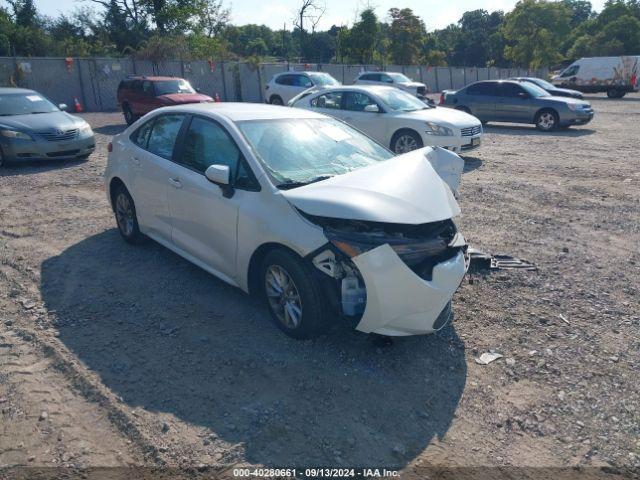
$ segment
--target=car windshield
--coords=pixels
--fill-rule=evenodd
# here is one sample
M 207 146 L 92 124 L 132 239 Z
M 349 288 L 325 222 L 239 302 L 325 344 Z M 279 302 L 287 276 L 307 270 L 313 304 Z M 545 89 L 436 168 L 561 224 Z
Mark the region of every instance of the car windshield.
M 391 77 L 397 82 L 403 83 L 412 82 L 412 80 L 400 73 L 386 73 Z
M 339 85 L 338 81 L 330 75 L 325 73 L 308 73 L 308 74 L 316 85 L 323 86 L 330 86 Z
M 433 108 L 416 97 L 399 89 L 391 88 L 386 88 L 383 90 L 376 92 L 379 98 L 389 110 L 396 111 L 402 111 L 406 112 Z
M 49 113 L 59 111 L 59 108 L 45 98 L 35 92 L 26 93 L 4 94 L 0 95 L 0 116 L 5 116 L 44 113 Z
M 336 120 L 328 119 L 287 119 L 253 120 L 238 122 L 238 126 L 253 150 L 280 189 L 293 188 L 355 170 L 391 158 L 394 154 L 354 129 Z
M 529 79 L 528 78 L 524 80 L 526 80 L 533 83 L 538 86 L 544 89 L 554 89 L 555 87 L 554 85 L 549 82 L 542 79 L 537 78 Z
M 195 93 L 195 91 L 189 82 L 185 80 L 179 79 L 174 80 L 169 80 L 155 81 L 154 84 L 156 92 L 158 96 L 162 95 L 180 93 Z
M 548 92 L 536 85 L 530 82 L 521 82 L 520 85 L 533 97 L 546 97 L 551 95 Z

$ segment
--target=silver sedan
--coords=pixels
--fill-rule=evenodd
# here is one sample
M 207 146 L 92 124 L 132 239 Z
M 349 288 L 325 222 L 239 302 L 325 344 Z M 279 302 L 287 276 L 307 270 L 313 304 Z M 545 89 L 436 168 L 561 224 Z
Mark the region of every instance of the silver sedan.
M 81 118 L 66 113 L 64 104 L 57 106 L 36 91 L 16 88 L 0 88 L 0 166 L 9 161 L 37 159 L 61 159 L 86 158 L 95 150 L 95 141 L 94 134 L 89 124 Z

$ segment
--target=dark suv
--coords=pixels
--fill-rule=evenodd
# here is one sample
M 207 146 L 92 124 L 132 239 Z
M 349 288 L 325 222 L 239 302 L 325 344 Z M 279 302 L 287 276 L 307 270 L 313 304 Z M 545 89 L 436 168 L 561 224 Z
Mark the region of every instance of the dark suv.
M 118 87 L 117 96 L 118 104 L 122 109 L 127 125 L 132 124 L 136 119 L 157 108 L 174 105 L 194 103 L 213 102 L 211 97 L 197 92 L 187 80 L 181 78 L 157 76 L 150 77 L 144 76 L 133 76 L 121 81 Z

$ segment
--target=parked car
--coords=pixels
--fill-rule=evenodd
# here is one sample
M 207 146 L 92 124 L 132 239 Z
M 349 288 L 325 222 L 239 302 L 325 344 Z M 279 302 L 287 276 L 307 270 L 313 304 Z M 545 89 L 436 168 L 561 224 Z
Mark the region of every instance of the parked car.
M 361 72 L 354 82 L 354 84 L 365 85 L 378 85 L 393 86 L 409 93 L 425 101 L 428 89 L 424 83 L 414 81 L 401 73 L 393 72 Z
M 68 114 L 64 110 L 68 107 L 64 104 L 55 105 L 41 94 L 32 90 L 16 88 L 0 88 L 0 168 L 7 161 L 38 159 L 85 159 L 95 150 L 95 141 L 94 134 L 89 124 L 82 118 Z
M 609 98 L 622 98 L 626 93 L 638 91 L 638 75 L 640 56 L 623 56 L 619 57 L 602 57 L 582 58 L 574 62 L 551 79 L 552 83 L 560 87 L 573 89 L 587 93 L 606 92 Z
M 186 79 L 162 76 L 132 76 L 120 82 L 117 92 L 117 101 L 124 115 L 126 123 L 130 125 L 137 119 L 155 109 L 166 106 L 195 103 L 212 102 L 212 97 L 197 92 Z
M 203 104 L 158 109 L 113 138 L 105 173 L 106 188 L 120 234 L 129 243 L 139 243 L 146 235 L 228 283 L 264 298 L 275 324 L 293 338 L 307 338 L 321 333 L 334 321 L 353 321 L 359 331 L 388 335 L 426 334 L 442 328 L 450 318 L 450 300 L 466 272 L 465 241 L 452 220 L 461 212 L 451 190 L 431 166 L 458 156 L 445 150 L 428 148 L 397 157 L 368 137 L 340 121 L 308 110 L 243 103 Z
M 440 98 L 440 104 L 470 113 L 477 117 L 483 122 L 491 121 L 535 124 L 538 129 L 544 131 L 550 131 L 563 127 L 568 127 L 572 125 L 584 125 L 591 121 L 594 115 L 594 111 L 588 102 L 578 99 L 552 96 L 544 90 L 529 82 L 521 82 L 502 80 L 475 82 L 457 91 L 444 91 Z
M 427 146 L 441 146 L 458 153 L 476 148 L 480 145 L 483 132 L 481 123 L 477 118 L 463 112 L 428 105 L 410 94 L 389 86 L 355 86 L 349 86 L 329 88 L 314 92 L 305 92 L 292 102 L 293 106 L 304 109 L 313 110 L 339 118 L 360 130 L 397 153 L 404 153 Z
M 533 77 L 515 77 L 510 79 L 511 80 L 522 82 L 526 81 L 534 84 L 546 91 L 552 96 L 563 97 L 567 97 L 580 99 L 584 98 L 582 93 L 576 90 L 567 89 L 554 86 L 554 85 L 547 81 L 539 78 Z
M 275 105 L 286 105 L 292 98 L 305 90 L 315 87 L 322 88 L 340 85 L 341 83 L 329 74 L 324 72 L 309 72 L 311 71 L 297 72 L 290 71 L 280 73 L 273 76 L 270 81 L 266 84 L 264 97 L 266 102 Z

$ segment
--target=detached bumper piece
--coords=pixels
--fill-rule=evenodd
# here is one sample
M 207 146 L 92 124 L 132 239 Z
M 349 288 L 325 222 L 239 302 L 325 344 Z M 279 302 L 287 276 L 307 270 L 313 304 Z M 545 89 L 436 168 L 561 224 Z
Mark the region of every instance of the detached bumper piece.
M 367 291 L 367 302 L 363 316 L 355 329 L 365 332 L 391 336 L 401 336 L 431 333 L 443 327 L 449 320 L 450 312 L 444 312 L 463 278 L 467 269 L 464 252 L 461 248 L 450 258 L 434 265 L 431 270 L 430 280 L 422 278 L 406 265 L 389 245 L 385 244 L 352 259 L 362 275 Z

